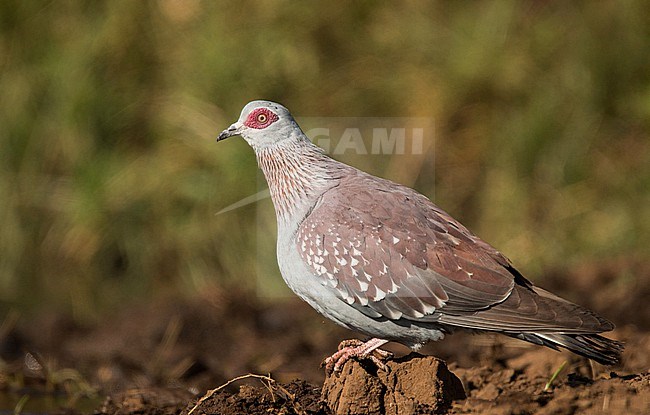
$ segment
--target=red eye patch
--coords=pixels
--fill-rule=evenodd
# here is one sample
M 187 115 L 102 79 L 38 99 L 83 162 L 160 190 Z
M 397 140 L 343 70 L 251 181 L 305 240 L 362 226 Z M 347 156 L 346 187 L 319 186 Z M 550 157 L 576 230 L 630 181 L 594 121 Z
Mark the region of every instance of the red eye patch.
M 278 116 L 267 108 L 256 108 L 249 114 L 244 124 L 248 127 L 258 129 L 263 129 L 267 127 L 274 122 L 278 120 Z

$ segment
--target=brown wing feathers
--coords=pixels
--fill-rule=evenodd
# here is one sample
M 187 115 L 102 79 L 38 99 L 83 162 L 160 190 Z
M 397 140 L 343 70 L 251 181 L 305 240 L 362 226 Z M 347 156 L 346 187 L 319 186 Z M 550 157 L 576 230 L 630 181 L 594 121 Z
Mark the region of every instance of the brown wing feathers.
M 450 325 L 482 330 L 547 332 L 560 330 L 578 333 L 592 333 L 611 329 L 611 324 L 587 310 L 535 287 L 515 270 L 502 254 L 478 238 L 427 199 L 408 188 L 359 173 L 345 177 L 336 192 L 326 192 L 318 206 L 305 220 L 297 232 L 297 244 L 303 258 L 324 284 L 335 288 L 342 299 L 373 317 L 420 319 Z

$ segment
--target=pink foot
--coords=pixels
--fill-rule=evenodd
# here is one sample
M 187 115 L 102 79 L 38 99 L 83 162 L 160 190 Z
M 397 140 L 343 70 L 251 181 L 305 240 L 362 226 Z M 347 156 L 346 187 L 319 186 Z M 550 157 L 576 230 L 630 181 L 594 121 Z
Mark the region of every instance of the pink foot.
M 336 373 L 340 372 L 346 362 L 351 358 L 369 359 L 379 368 L 387 371 L 387 367 L 383 361 L 393 357 L 392 353 L 378 348 L 389 341 L 382 339 L 374 338 L 366 342 L 356 339 L 345 340 L 340 343 L 338 347 L 338 351 L 324 361 L 323 364 L 326 368 L 327 373 L 335 372 Z

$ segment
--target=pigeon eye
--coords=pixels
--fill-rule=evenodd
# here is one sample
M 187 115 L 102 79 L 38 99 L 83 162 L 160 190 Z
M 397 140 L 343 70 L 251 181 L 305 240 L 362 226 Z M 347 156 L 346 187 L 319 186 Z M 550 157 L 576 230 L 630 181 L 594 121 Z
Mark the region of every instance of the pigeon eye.
M 275 113 L 265 108 L 257 108 L 250 113 L 247 118 L 244 124 L 248 127 L 256 129 L 264 129 L 275 122 L 280 118 Z

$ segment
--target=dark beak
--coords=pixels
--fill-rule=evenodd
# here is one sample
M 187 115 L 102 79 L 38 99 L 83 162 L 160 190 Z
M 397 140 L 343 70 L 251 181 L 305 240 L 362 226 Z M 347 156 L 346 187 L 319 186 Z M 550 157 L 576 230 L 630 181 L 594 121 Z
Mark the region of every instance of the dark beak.
M 232 136 L 239 135 L 241 131 L 243 126 L 242 125 L 238 123 L 234 123 L 227 129 L 221 132 L 218 136 L 216 141 L 220 141 Z

